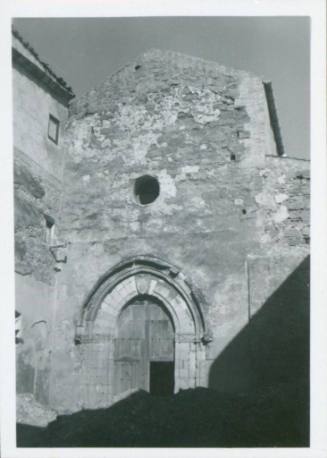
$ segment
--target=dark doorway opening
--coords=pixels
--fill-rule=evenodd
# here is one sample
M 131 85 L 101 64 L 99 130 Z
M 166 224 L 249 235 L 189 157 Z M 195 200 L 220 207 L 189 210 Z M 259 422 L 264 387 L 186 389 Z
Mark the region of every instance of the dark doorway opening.
M 174 394 L 174 362 L 172 361 L 166 362 L 150 361 L 150 393 L 154 395 L 161 396 L 168 396 Z

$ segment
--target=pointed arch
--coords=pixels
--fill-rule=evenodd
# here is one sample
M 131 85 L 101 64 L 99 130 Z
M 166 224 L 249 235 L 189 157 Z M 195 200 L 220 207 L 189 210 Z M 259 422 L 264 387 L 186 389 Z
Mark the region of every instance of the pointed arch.
M 82 382 L 85 386 L 84 405 L 91 408 L 109 405 L 115 401 L 113 387 L 113 380 L 115 369 L 114 348 L 118 330 L 117 322 L 121 312 L 127 304 L 138 298 L 147 298 L 156 300 L 162 304 L 172 319 L 174 329 L 175 355 L 175 392 L 182 388 L 192 388 L 201 384 L 201 363 L 205 358 L 205 350 L 204 346 L 209 340 L 210 331 L 207 326 L 198 291 L 194 290 L 179 269 L 170 264 L 152 256 L 136 256 L 120 263 L 108 271 L 101 277 L 87 297 L 81 309 L 79 320 L 76 330 L 75 342 L 80 344 L 83 373 Z
M 87 297 L 82 307 L 77 328 L 77 338 L 90 338 L 97 328 L 100 334 L 100 328 L 105 332 L 109 331 L 123 305 L 137 296 L 146 295 L 155 297 L 164 303 L 174 320 L 175 325 L 179 332 L 190 332 L 189 320 L 192 320 L 194 336 L 197 340 L 206 339 L 210 332 L 207 325 L 204 312 L 201 303 L 203 299 L 197 290 L 193 288 L 186 278 L 177 267 L 155 257 L 142 255 L 130 258 L 118 264 L 104 274 L 97 282 Z

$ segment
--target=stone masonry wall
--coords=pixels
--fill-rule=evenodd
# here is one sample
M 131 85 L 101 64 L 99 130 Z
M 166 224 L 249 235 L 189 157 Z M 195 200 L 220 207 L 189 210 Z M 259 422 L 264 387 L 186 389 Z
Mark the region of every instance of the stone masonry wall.
M 202 306 L 211 328 L 213 340 L 206 348 L 206 358 L 201 367 L 202 384 L 207 385 L 211 366 L 221 353 L 263 305 L 268 297 L 296 267 L 308 253 L 308 172 L 307 163 L 269 156 L 277 153 L 272 137 L 262 80 L 243 72 L 230 70 L 216 64 L 177 54 L 153 50 L 143 55 L 114 75 L 98 89 L 93 90 L 72 104 L 70 117 L 66 132 L 66 160 L 64 174 L 64 197 L 62 211 L 61 237 L 67 242 L 67 264 L 57 276 L 56 317 L 52 360 L 53 376 L 50 403 L 62 412 L 81 409 L 83 402 L 79 381 L 82 368 L 82 356 L 74 343 L 75 328 L 83 302 L 101 275 L 127 257 L 148 253 L 179 267 L 193 285 L 200 290 L 204 298 Z M 133 191 L 135 180 L 145 174 L 156 176 L 160 185 L 160 195 L 153 204 L 141 206 L 136 200 Z M 266 280 L 258 283 L 257 268 L 270 270 Z M 241 377 L 235 389 L 247 387 L 251 381 Z M 247 358 L 240 357 L 240 364 L 247 364 Z

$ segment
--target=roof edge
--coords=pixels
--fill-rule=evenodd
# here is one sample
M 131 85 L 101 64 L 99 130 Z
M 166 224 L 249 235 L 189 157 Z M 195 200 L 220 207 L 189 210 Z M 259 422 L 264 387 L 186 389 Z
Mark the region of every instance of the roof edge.
M 75 97 L 75 95 L 72 89 L 64 80 L 64 79 L 56 75 L 49 65 L 42 61 L 31 45 L 24 40 L 16 29 L 12 28 L 12 34 L 21 44 L 33 57 L 37 61 L 38 65 L 20 52 L 20 51 L 13 46 L 12 49 L 12 56 L 13 64 L 17 66 L 21 70 L 42 86 L 47 88 L 54 96 L 67 105 L 71 99 Z

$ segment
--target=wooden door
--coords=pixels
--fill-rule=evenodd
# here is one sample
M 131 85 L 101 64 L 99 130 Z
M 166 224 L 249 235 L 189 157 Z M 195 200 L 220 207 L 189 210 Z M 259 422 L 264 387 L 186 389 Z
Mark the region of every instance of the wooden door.
M 150 361 L 174 361 L 174 330 L 170 319 L 166 311 L 157 303 L 149 299 L 137 299 L 125 307 L 120 316 L 118 322 L 118 336 L 115 340 L 114 347 L 115 371 L 114 372 L 114 394 L 118 394 L 131 389 L 142 389 L 150 391 Z
M 162 307 L 156 306 L 148 307 L 148 312 L 147 316 L 149 331 L 149 361 L 174 361 L 174 331 L 169 317 Z

